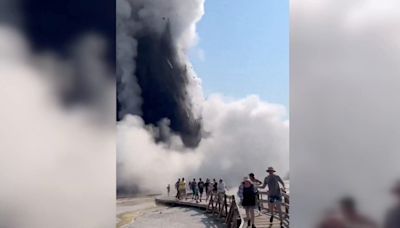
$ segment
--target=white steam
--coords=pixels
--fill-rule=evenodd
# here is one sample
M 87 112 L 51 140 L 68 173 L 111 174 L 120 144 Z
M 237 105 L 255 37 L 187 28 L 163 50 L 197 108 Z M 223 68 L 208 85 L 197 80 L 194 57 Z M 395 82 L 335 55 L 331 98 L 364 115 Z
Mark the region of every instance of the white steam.
M 106 93 L 109 100 L 101 110 L 108 110 L 112 114 L 104 116 L 101 122 L 93 119 L 94 114 L 100 110 L 89 108 L 66 109 L 60 103 L 59 96 L 55 94 L 55 87 L 53 83 L 59 75 L 51 75 L 49 68 L 43 69 L 34 63 L 39 62 L 36 56 L 30 52 L 23 37 L 15 29 L 0 27 L 0 103 L 2 107 L 0 114 L 1 125 L 0 132 L 0 184 L 0 227 L 34 228 L 53 227 L 65 228 L 110 227 L 115 225 L 114 215 L 115 211 L 115 149 L 114 130 L 108 122 L 114 122 L 115 95 L 114 83 L 97 77 L 97 81 L 104 82 L 102 93 Z M 96 74 L 101 67 L 81 55 L 83 73 Z M 73 69 L 62 63 L 54 64 L 60 60 L 48 56 L 46 62 L 48 68 L 51 62 L 55 72 L 69 72 Z M 84 46 L 76 45 L 77 51 L 81 50 Z
M 376 220 L 381 220 L 391 201 L 389 190 L 400 173 L 399 161 L 400 113 L 398 102 L 400 87 L 399 67 L 400 53 L 399 37 L 400 31 L 400 2 L 395 0 L 340 1 L 332 0 L 325 1 L 297 0 L 291 2 L 291 108 L 291 172 L 292 212 L 291 220 L 297 227 L 304 228 L 313 227 L 324 209 L 334 206 L 339 198 L 351 194 L 358 201 L 360 210 Z
M 243 99 L 234 101 L 228 101 L 220 96 L 215 95 L 206 100 L 203 105 L 203 122 L 205 130 L 210 134 L 204 139 L 196 149 L 183 151 L 179 149 L 172 149 L 164 144 L 155 144 L 150 130 L 145 128 L 140 118 L 135 116 L 128 116 L 122 121 L 118 123 L 118 140 L 117 145 L 119 181 L 127 186 L 132 185 L 139 185 L 140 190 L 146 191 L 159 192 L 163 190 L 166 184 L 172 184 L 179 177 L 207 178 L 224 178 L 229 185 L 233 186 L 239 183 L 241 177 L 253 171 L 261 177 L 265 175 L 266 166 L 274 166 L 283 175 L 288 173 L 288 124 L 285 120 L 287 112 L 283 106 L 267 103 L 254 96 L 247 97 Z M 179 137 L 175 137 L 175 144 L 179 145 Z

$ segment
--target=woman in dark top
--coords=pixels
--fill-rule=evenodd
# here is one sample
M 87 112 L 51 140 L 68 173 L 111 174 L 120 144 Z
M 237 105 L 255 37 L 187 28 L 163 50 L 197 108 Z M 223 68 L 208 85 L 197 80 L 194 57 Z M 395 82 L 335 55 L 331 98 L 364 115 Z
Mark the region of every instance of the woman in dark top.
M 255 228 L 254 221 L 254 210 L 256 207 L 256 194 L 257 190 L 255 186 L 248 177 L 244 177 L 244 179 L 242 183 L 239 188 L 238 195 L 241 201 L 241 205 L 242 205 L 246 212 L 246 218 L 248 221 L 248 226 L 250 226 L 253 228 Z

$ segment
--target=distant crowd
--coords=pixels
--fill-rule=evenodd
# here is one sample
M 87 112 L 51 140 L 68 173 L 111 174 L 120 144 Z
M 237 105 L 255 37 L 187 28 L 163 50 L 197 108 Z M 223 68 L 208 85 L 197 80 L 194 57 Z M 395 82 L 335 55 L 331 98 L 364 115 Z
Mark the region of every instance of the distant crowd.
M 255 210 L 262 211 L 262 203 L 260 200 L 260 194 L 259 190 L 268 187 L 267 196 L 268 194 L 268 209 L 271 215 L 269 219 L 270 223 L 273 224 L 274 214 L 276 211 L 279 215 L 281 228 L 283 225 L 283 214 L 282 209 L 283 195 L 282 193 L 286 192 L 286 187 L 284 182 L 279 176 L 275 174 L 276 170 L 272 167 L 270 167 L 265 171 L 268 173 L 263 182 L 257 179 L 254 173 L 250 173 L 248 176 L 244 177 L 239 186 L 239 189 L 237 193 L 240 199 L 240 205 L 246 210 L 246 219 L 248 227 L 256 228 L 254 221 L 255 215 Z M 195 178 L 187 183 L 185 178 L 179 178 L 175 184 L 176 193 L 175 198 L 178 200 L 185 200 L 188 196 L 188 190 L 192 193 L 191 199 L 197 203 L 202 202 L 204 195 L 206 203 L 212 194 L 216 195 L 218 200 L 223 200 L 227 190 L 225 183 L 222 178 L 218 180 L 207 178 L 204 182 L 202 178 L 197 179 Z M 169 184 L 167 188 L 168 195 L 169 197 L 171 188 Z
M 197 201 L 195 203 L 202 202 L 204 195 L 206 201 L 208 201 L 212 193 L 216 193 L 223 196 L 226 192 L 227 189 L 224 181 L 220 178 L 217 182 L 215 178 L 211 181 L 208 177 L 204 182 L 200 177 L 198 181 L 194 178 L 186 184 L 185 178 L 179 178 L 175 184 L 176 195 L 175 196 L 178 200 L 187 199 L 188 191 L 192 192 L 192 200 Z M 168 195 L 170 194 L 170 187 L 167 185 Z

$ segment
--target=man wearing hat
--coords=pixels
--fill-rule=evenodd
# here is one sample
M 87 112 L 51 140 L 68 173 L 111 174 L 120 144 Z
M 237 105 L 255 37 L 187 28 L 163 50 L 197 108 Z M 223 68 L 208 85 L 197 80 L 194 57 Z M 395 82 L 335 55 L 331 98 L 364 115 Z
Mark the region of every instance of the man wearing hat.
M 397 201 L 395 205 L 392 209 L 390 209 L 386 216 L 384 228 L 399 228 L 400 226 L 400 179 L 396 184 L 392 190 L 393 193 L 396 198 Z
M 283 222 L 282 209 L 281 211 L 282 196 L 281 189 L 279 185 L 280 183 L 285 190 L 285 185 L 283 181 L 278 175 L 274 174 L 276 172 L 273 167 L 269 167 L 266 171 L 269 175 L 265 177 L 263 185 L 258 188 L 264 189 L 267 185 L 268 187 L 268 201 L 269 211 L 271 212 L 270 223 L 274 222 L 273 221 L 274 211 L 274 207 L 275 205 L 278 210 L 281 224 L 282 227 Z

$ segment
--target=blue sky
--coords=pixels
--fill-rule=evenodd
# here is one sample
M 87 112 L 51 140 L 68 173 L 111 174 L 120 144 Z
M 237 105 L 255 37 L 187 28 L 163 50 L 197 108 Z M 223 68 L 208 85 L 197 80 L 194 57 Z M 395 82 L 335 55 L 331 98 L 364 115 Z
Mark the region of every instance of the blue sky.
M 235 98 L 241 98 L 247 95 L 254 94 L 259 95 L 263 100 L 284 105 L 288 108 L 289 90 L 289 4 L 287 0 L 254 0 L 250 1 L 240 0 L 236 1 L 228 0 L 206 0 L 205 7 L 205 14 L 197 26 L 197 30 L 200 39 L 198 45 L 190 51 L 189 56 L 196 72 L 202 80 L 204 92 L 206 96 L 213 93 L 218 93 Z

